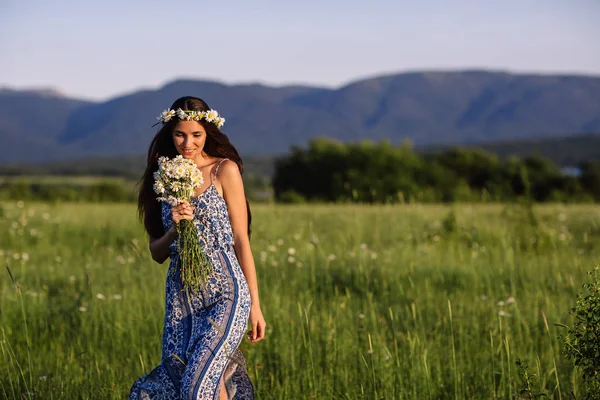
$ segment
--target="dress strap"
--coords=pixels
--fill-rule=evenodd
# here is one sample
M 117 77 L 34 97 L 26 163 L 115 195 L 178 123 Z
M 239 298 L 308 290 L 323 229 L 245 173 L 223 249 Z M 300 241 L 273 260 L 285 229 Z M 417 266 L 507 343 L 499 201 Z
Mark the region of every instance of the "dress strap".
M 215 169 L 213 181 L 213 183 L 215 179 L 216 179 L 220 165 L 225 161 L 229 159 L 227 158 L 225 158 L 221 160 L 217 165 Z

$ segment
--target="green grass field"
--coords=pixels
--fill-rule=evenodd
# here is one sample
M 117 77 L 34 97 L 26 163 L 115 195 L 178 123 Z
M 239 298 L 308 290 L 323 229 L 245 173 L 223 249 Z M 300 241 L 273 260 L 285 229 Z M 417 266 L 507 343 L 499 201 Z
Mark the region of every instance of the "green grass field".
M 578 206 L 546 205 L 534 207 L 535 219 L 517 205 L 461 205 L 454 207 L 437 205 L 376 206 L 292 206 L 258 205 L 252 208 L 254 217 L 252 245 L 258 273 L 261 303 L 268 326 L 264 342 L 242 344 L 258 399 L 511 399 L 525 384 L 516 362 L 520 358 L 534 376 L 532 392 L 563 400 L 583 396 L 582 381 L 573 364 L 562 356 L 559 335 L 566 330 L 554 324 L 573 324 L 569 313 L 588 271 L 598 264 L 600 251 L 600 208 L 594 205 Z M 0 259 L 9 267 L 16 284 L 4 267 L 0 274 L 0 397 L 12 399 L 124 399 L 133 381 L 159 363 L 164 312 L 164 281 L 168 264 L 159 265 L 150 260 L 146 238 L 132 204 L 26 204 L 12 202 L 0 207 Z

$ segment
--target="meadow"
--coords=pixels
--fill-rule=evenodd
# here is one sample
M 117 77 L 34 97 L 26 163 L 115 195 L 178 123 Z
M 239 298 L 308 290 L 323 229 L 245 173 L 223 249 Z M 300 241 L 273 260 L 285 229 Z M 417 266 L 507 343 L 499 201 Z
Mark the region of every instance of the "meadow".
M 252 246 L 258 274 L 261 304 L 268 325 L 265 340 L 252 345 L 246 338 L 241 346 L 259 399 L 521 399 L 520 391 L 530 383 L 532 393 L 558 399 L 584 398 L 582 380 L 573 363 L 562 355 L 560 335 L 573 321 L 569 311 L 600 254 L 600 208 L 594 205 L 535 205 L 532 212 L 517 204 L 360 206 L 354 205 L 254 205 Z M 147 239 L 132 204 L 109 204 L 4 202 L 0 208 L 0 259 L 4 263 L 0 276 L 0 396 L 10 399 L 125 399 L 133 381 L 159 364 L 164 307 L 164 282 L 168 264 L 153 263 L 147 250 Z M 527 365 L 528 382 L 517 360 Z

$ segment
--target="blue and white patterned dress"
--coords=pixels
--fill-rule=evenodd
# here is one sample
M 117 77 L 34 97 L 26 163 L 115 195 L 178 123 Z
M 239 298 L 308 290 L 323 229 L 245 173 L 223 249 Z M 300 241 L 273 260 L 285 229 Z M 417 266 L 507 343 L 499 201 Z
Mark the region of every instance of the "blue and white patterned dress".
M 179 273 L 181 265 L 176 240 L 170 245 L 171 260 L 166 280 L 166 309 L 162 345 L 162 359 L 161 364 L 135 382 L 131 389 L 129 399 L 194 400 L 219 400 L 221 378 L 224 379 L 229 400 L 254 399 L 253 387 L 247 373 L 244 357 L 238 348 L 246 331 L 251 304 L 249 288 L 234 251 L 233 235 L 226 204 L 211 179 L 211 185 L 200 195 L 192 199 L 190 203 L 194 208 L 194 223 L 198 229 L 201 246 L 210 258 L 213 269 L 206 284 L 202 286 L 200 292 L 188 295 L 183 288 Z M 162 221 L 166 232 L 173 224 L 169 204 L 162 203 Z M 215 169 L 215 177 L 224 158 Z

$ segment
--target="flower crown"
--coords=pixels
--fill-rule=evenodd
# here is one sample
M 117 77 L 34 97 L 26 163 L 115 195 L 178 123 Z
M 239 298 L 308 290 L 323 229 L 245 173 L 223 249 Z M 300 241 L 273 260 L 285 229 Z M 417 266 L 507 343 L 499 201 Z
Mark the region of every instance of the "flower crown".
M 178 108 L 177 110 L 167 109 L 163 111 L 157 119 L 164 124 L 169 121 L 174 117 L 177 117 L 181 120 L 190 120 L 199 121 L 203 119 L 209 122 L 214 123 L 219 129 L 223 126 L 226 118 L 221 117 L 216 110 L 201 111 L 185 110 Z

